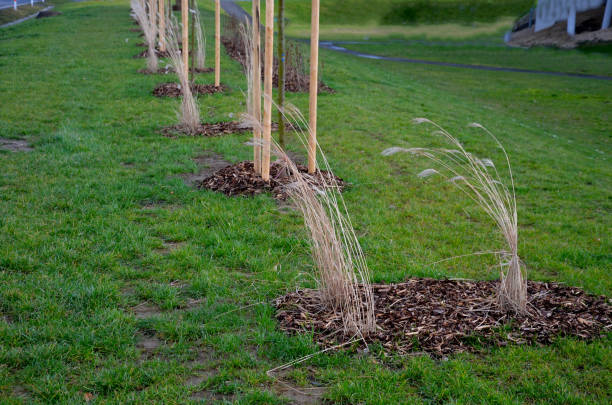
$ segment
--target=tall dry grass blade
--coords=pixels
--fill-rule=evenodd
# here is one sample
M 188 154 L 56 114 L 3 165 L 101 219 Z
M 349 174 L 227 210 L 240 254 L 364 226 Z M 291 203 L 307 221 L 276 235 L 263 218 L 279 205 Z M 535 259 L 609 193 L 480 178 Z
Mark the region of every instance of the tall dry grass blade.
M 287 192 L 303 216 L 310 237 L 312 254 L 317 270 L 316 277 L 322 305 L 333 308 L 342 318 L 345 333 L 358 335 L 363 338 L 375 330 L 374 298 L 370 283 L 370 273 L 362 250 L 353 228 L 352 223 L 335 177 L 325 156 L 317 144 L 320 160 L 326 172 L 317 171 L 313 174 L 302 173 L 277 143 L 272 141 L 271 148 L 284 168 L 284 172 L 292 181 L 287 187 Z M 281 112 L 284 116 L 297 130 L 298 137 L 305 146 L 307 137 L 301 127 L 309 129 L 302 114 L 289 103 Z M 255 126 L 258 122 L 251 117 L 249 121 Z M 320 184 L 318 188 L 313 187 L 313 183 Z M 312 181 L 315 176 L 317 181 Z
M 136 18 L 143 32 L 148 47 L 147 56 L 147 71 L 154 73 L 158 71 L 158 59 L 156 51 L 157 27 L 155 21 L 151 18 L 156 12 L 156 2 L 153 0 L 153 7 L 150 3 L 148 8 L 144 0 L 132 0 L 131 5 L 134 17 Z
M 202 25 L 200 12 L 196 2 L 194 9 L 194 25 L 196 44 L 195 43 L 194 57 L 197 70 L 198 69 L 205 69 L 206 55 L 206 40 L 205 31 Z
M 191 90 L 188 74 L 186 72 L 180 48 L 178 44 L 178 39 L 180 31 L 179 25 L 175 17 L 171 17 L 168 24 L 167 41 L 167 51 L 169 55 L 170 61 L 179 79 L 182 93 L 182 99 L 179 117 L 180 123 L 188 133 L 194 134 L 200 126 L 200 114 L 198 105 Z
M 414 155 L 426 157 L 436 164 L 436 169 L 427 169 L 418 174 L 420 178 L 436 174 L 441 175 L 463 192 L 480 207 L 495 223 L 506 243 L 508 250 L 500 254 L 500 287 L 498 293 L 498 302 L 502 308 L 517 313 L 526 313 L 527 293 L 526 275 L 518 254 L 518 221 L 513 173 L 506 150 L 496 137 L 480 124 L 471 124 L 472 127 L 480 128 L 493 139 L 496 145 L 503 153 L 506 163 L 506 167 L 510 180 L 510 189 L 504 184 L 496 167 L 491 158 L 480 159 L 466 150 L 460 142 L 443 128 L 427 119 L 419 118 L 413 121 L 418 124 L 427 122 L 436 128 L 435 134 L 441 136 L 444 140 L 452 145 L 453 149 L 439 148 L 409 148 L 393 147 L 381 152 L 385 156 L 401 152 L 407 152 Z

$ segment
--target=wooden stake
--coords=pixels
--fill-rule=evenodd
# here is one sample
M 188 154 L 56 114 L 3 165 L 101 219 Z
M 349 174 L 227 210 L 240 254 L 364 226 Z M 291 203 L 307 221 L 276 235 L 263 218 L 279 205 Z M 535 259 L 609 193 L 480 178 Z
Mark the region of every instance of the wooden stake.
M 165 0 L 159 0 L 159 7 L 158 5 L 159 11 L 159 43 L 161 53 L 166 51 L 165 36 Z
M 277 20 L 278 26 L 278 56 L 277 54 L 278 62 L 278 137 L 281 148 L 285 149 L 285 123 L 283 113 L 283 109 L 285 102 L 285 56 L 286 51 L 285 47 L 284 18 L 284 0 L 278 0 L 278 16 Z
M 260 0 L 252 0 L 252 47 L 252 98 L 253 116 L 257 123 L 261 123 L 261 69 L 260 32 Z M 254 167 L 255 173 L 261 175 L 261 148 L 260 144 L 262 137 L 261 130 L 257 124 L 253 129 L 254 143 Z
M 312 0 L 311 19 L 311 36 L 310 45 L 311 49 L 310 60 L 309 107 L 309 123 L 310 131 L 308 143 L 308 172 L 312 174 L 316 171 L 317 131 L 317 110 L 318 76 L 318 59 L 319 37 L 319 10 L 320 0 Z
M 215 0 L 215 86 L 220 86 L 220 0 Z
M 159 28 L 157 25 L 157 7 L 158 1 L 156 0 L 151 0 L 149 6 L 150 10 L 148 11 L 150 12 L 151 24 L 154 28 L 158 30 Z
M 183 65 L 185 77 L 190 77 L 188 76 L 189 62 L 189 49 L 188 26 L 188 0 L 181 0 L 181 5 L 182 27 L 182 49 Z
M 269 181 L 270 161 L 271 131 L 272 95 L 273 54 L 274 18 L 274 0 L 266 0 L 265 52 L 264 63 L 264 103 L 263 126 L 263 140 L 262 163 L 262 177 L 264 181 Z

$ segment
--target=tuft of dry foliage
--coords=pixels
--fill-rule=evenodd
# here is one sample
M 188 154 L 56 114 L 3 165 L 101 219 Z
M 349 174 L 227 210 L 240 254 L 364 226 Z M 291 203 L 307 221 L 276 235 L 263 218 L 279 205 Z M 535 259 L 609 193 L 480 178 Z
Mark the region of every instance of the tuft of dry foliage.
M 157 11 L 156 2 L 152 1 L 148 8 L 144 0 L 131 0 L 131 7 L 133 12 L 133 16 L 138 22 L 142 29 L 148 49 L 147 56 L 147 71 L 150 73 L 155 73 L 158 69 L 158 59 L 156 51 L 157 29 L 155 18 Z
M 201 70 L 205 70 L 206 53 L 205 55 L 206 45 L 206 39 L 205 32 L 202 26 L 201 18 L 199 9 L 196 4 L 193 11 L 194 15 L 194 25 L 193 29 L 195 30 L 195 44 L 194 57 L 196 68 Z
M 513 174 L 506 150 L 494 135 L 480 124 L 474 123 L 469 126 L 481 129 L 492 138 L 503 153 L 510 181 L 510 189 L 503 183 L 497 168 L 491 159 L 477 157 L 466 150 L 458 140 L 440 126 L 425 118 L 414 119 L 416 124 L 427 123 L 437 128 L 434 134 L 442 136 L 444 140 L 452 145 L 454 149 L 440 148 L 409 148 L 393 147 L 381 152 L 385 157 L 400 152 L 407 152 L 414 155 L 426 157 L 435 163 L 437 167 L 424 170 L 417 175 L 424 178 L 434 175 L 441 175 L 472 199 L 494 221 L 507 244 L 507 250 L 497 252 L 500 257 L 500 287 L 498 293 L 498 301 L 501 308 L 520 314 L 526 313 L 527 297 L 526 276 L 518 254 L 518 233 L 516 199 Z
M 180 123 L 188 134 L 192 134 L 196 133 L 200 125 L 200 117 L 199 108 L 191 90 L 189 78 L 184 66 L 180 48 L 178 44 L 179 24 L 174 16 L 169 21 L 167 35 L 167 51 L 169 55 L 170 61 L 179 79 L 182 93 L 182 99 L 179 116 Z
M 375 330 L 374 300 L 370 283 L 370 273 L 362 250 L 354 230 L 344 201 L 340 191 L 342 187 L 333 173 L 320 147 L 317 145 L 325 170 L 318 170 L 312 175 L 300 169 L 289 157 L 276 142 L 272 141 L 271 149 L 278 159 L 276 163 L 281 166 L 291 180 L 284 189 L 302 214 L 310 237 L 312 255 L 317 269 L 316 278 L 320 302 L 324 307 L 333 309 L 341 317 L 345 334 L 352 334 L 363 339 Z M 288 104 L 281 112 L 297 128 L 308 128 L 306 121 L 297 108 Z M 307 138 L 302 130 L 298 130 L 298 136 L 304 145 Z M 253 125 L 262 125 L 251 118 L 247 119 Z

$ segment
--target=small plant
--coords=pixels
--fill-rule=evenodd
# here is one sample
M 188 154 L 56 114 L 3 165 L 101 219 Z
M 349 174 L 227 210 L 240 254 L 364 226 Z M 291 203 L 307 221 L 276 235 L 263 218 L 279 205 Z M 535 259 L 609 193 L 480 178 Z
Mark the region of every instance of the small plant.
M 324 171 L 318 170 L 313 174 L 302 172 L 280 147 L 273 141 L 273 150 L 284 166 L 287 174 L 293 180 L 287 187 L 287 192 L 302 214 L 310 236 L 312 254 L 317 270 L 316 279 L 322 305 L 330 307 L 342 318 L 345 333 L 351 333 L 362 339 L 375 330 L 374 298 L 370 282 L 370 273 L 337 182 L 326 159 L 318 145 L 320 160 L 325 167 Z M 308 128 L 306 121 L 300 112 L 293 105 L 288 105 L 280 111 L 295 128 Z M 298 137 L 305 147 L 307 138 L 303 131 L 298 130 Z M 311 178 L 316 176 L 317 183 L 323 186 L 316 188 Z
M 151 18 L 157 13 L 156 1 L 152 1 L 148 8 L 150 12 L 147 12 L 147 5 L 145 4 L 145 0 L 131 0 L 131 5 L 134 16 L 140 25 L 142 29 L 148 47 L 147 58 L 147 71 L 151 73 L 157 72 L 158 68 L 158 59 L 156 51 L 157 29 L 155 19 Z
M 521 314 L 526 312 L 527 294 L 526 277 L 522 268 L 518 252 L 518 233 L 516 201 L 513 175 L 508 155 L 499 140 L 489 131 L 480 124 L 471 124 L 472 127 L 480 128 L 493 139 L 504 155 L 510 180 L 510 189 L 503 183 L 497 168 L 491 159 L 479 158 L 466 150 L 458 140 L 441 127 L 427 119 L 417 118 L 414 123 L 429 123 L 437 128 L 435 134 L 440 135 L 455 148 L 451 149 L 441 148 L 409 148 L 393 147 L 385 150 L 382 154 L 387 156 L 400 152 L 407 152 L 414 155 L 426 157 L 435 163 L 438 168 L 430 168 L 418 173 L 419 177 L 424 178 L 434 175 L 441 175 L 463 192 L 479 206 L 495 223 L 506 241 L 508 250 L 499 252 L 501 256 L 500 286 L 498 293 L 498 300 L 501 307 L 510 311 Z
M 206 38 L 202 26 L 200 13 L 199 9 L 196 4 L 194 8 L 194 27 L 196 44 L 194 52 L 194 56 L 196 68 L 201 70 L 205 69 L 205 65 L 206 57 L 205 53 L 206 47 Z
M 167 36 L 167 51 L 169 55 L 170 62 L 178 76 L 180 83 L 182 95 L 182 99 L 179 117 L 180 123 L 184 128 L 186 132 L 192 134 L 196 133 L 200 125 L 200 117 L 199 108 L 191 90 L 188 73 L 186 72 L 180 48 L 178 44 L 179 25 L 175 17 L 170 18 Z

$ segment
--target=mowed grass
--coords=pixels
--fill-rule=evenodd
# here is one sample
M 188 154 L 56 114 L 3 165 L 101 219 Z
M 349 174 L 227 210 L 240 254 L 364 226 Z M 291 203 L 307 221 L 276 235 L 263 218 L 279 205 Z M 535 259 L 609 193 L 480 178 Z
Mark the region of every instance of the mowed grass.
M 131 57 L 141 51 L 126 1 L 73 3 L 60 6 L 61 16 L 28 22 L 0 32 L 0 137 L 28 139 L 35 151 L 18 153 L 0 152 L 0 395 L 4 403 L 194 403 L 198 401 L 273 404 L 290 402 L 280 394 L 288 389 L 267 375 L 265 371 L 318 350 L 307 333 L 291 337 L 278 330 L 271 301 L 286 291 L 313 285 L 307 235 L 299 215 L 278 207 L 270 197 L 232 198 L 187 187 L 180 175 L 198 171 L 192 158 L 212 151 L 232 162 L 252 157 L 247 134 L 213 138 L 164 138 L 155 131 L 176 121 L 177 100 L 154 98 L 150 92 L 156 84 L 176 77 L 137 74 L 146 62 Z M 353 184 L 344 196 L 376 282 L 397 282 L 411 276 L 497 279 L 494 257 L 469 257 L 432 265 L 441 259 L 502 246 L 489 220 L 448 184 L 421 180 L 414 176 L 428 164 L 403 155 L 382 159 L 380 152 L 391 145 L 427 146 L 433 141 L 424 128 L 412 126 L 413 117 L 426 116 L 445 126 L 475 152 L 500 162 L 501 157 L 483 135 L 465 128 L 469 122 L 479 121 L 498 135 L 510 154 L 518 187 L 520 253 L 532 279 L 564 282 L 610 298 L 612 291 L 612 218 L 611 112 L 612 84 L 604 81 L 464 70 L 371 61 L 323 50 L 322 78 L 338 92 L 319 97 L 319 139 L 336 173 Z M 609 336 L 589 343 L 562 337 L 549 347 L 512 346 L 435 360 L 426 356 L 385 357 L 373 346 L 368 356 L 350 350 L 321 354 L 283 374 L 283 381 L 303 390 L 326 386 L 324 398 L 333 403 L 609 403 L 612 399 L 612 341 Z M 239 66 L 223 53 L 222 80 L 232 91 L 200 98 L 202 117 L 209 121 L 228 120 L 244 111 L 245 80 Z M 289 95 L 291 101 L 307 112 L 307 94 Z M 213 47 L 211 14 L 206 13 L 210 65 Z M 200 75 L 197 81 L 211 84 L 213 75 Z M 295 138 L 289 147 L 304 154 Z
M 564 50 L 540 47 L 527 49 L 517 48 L 508 48 L 501 43 L 501 35 L 497 36 L 481 36 L 463 41 L 435 40 L 417 40 L 403 42 L 393 41 L 369 42 L 341 44 L 345 48 L 363 53 L 381 56 L 407 58 L 441 62 L 447 62 L 548 71 L 588 74 L 592 74 L 612 77 L 612 46 L 596 46 L 575 50 Z

